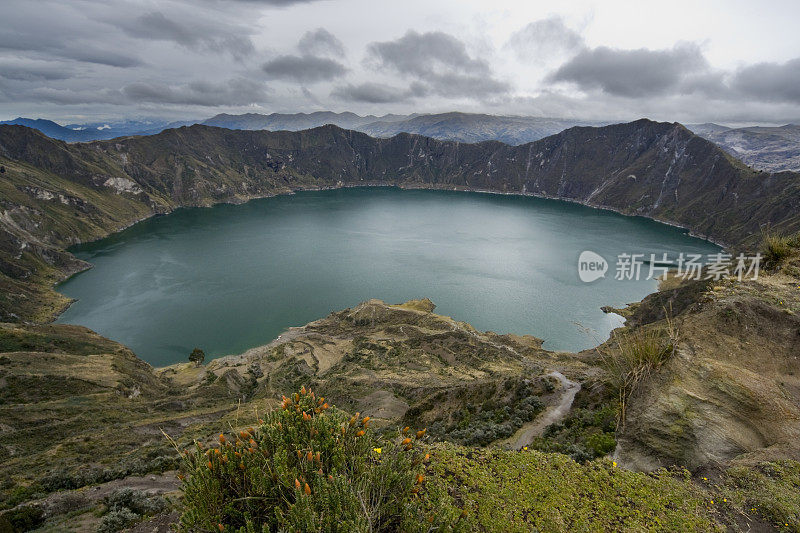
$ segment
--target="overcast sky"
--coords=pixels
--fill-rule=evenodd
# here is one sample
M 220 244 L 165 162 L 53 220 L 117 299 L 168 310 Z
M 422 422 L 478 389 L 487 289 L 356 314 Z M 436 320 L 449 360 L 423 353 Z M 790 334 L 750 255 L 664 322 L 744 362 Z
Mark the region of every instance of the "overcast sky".
M 154 117 L 172 119 L 204 118 L 220 112 L 289 112 L 329 110 L 372 114 L 459 111 L 625 121 L 641 117 L 689 123 L 711 121 L 730 124 L 800 122 L 800 1 L 589 1 L 559 2 L 439 0 L 226 0 L 94 1 L 2 0 L 0 19 L 0 118 L 45 117 L 64 123 Z

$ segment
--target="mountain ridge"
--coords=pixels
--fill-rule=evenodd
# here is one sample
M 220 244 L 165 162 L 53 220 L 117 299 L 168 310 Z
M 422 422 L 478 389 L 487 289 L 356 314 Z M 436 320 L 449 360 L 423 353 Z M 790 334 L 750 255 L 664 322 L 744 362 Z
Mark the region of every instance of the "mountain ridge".
M 137 136 L 75 144 L 54 140 L 34 130 L 18 126 L 0 126 L 0 162 L 6 169 L 0 191 L 4 215 L 0 218 L 2 282 L 10 293 L 1 307 L 7 320 L 21 303 L 26 319 L 50 317 L 66 304 L 47 289 L 37 293 L 48 303 L 43 306 L 28 291 L 43 284 L 30 281 L 44 275 L 46 286 L 87 266 L 63 250 L 70 245 L 105 236 L 149 216 L 167 213 L 178 207 L 231 203 L 298 190 L 365 185 L 391 185 L 409 188 L 435 188 L 533 195 L 572 201 L 627 214 L 644 216 L 689 228 L 698 235 L 728 244 L 749 245 L 764 223 L 784 232 L 800 228 L 800 175 L 791 173 L 760 173 L 750 169 L 677 123 L 661 123 L 641 119 L 635 122 L 602 127 L 576 127 L 535 142 L 514 147 L 497 141 L 467 144 L 404 133 L 388 138 L 372 138 L 366 134 L 329 125 L 299 132 L 234 130 L 201 125 L 186 126 L 149 136 Z
M 485 140 L 499 140 L 508 144 L 522 144 L 554 134 L 574 125 L 598 125 L 611 123 L 604 122 L 529 116 L 512 116 L 457 112 L 433 113 L 414 113 L 407 115 L 386 114 L 382 116 L 368 115 L 363 116 L 350 112 L 317 111 L 308 113 L 255 113 L 233 114 L 221 113 L 206 119 L 157 123 L 133 122 L 82 125 L 74 124 L 63 126 L 49 120 L 20 118 L 0 123 L 24 125 L 35 128 L 52 137 L 70 142 L 87 142 L 93 140 L 103 140 L 132 135 L 149 135 L 180 126 L 198 124 L 236 129 L 280 131 L 298 131 L 331 124 L 347 129 L 362 131 L 373 136 L 389 137 L 401 132 L 415 133 L 445 140 L 456 140 L 462 142 L 479 142 Z
M 730 154 L 757 169 L 768 171 L 800 171 L 800 125 L 790 123 L 780 126 L 752 126 L 736 128 L 712 127 L 705 125 L 697 125 L 696 133 L 713 142 Z
M 253 113 L 235 114 L 221 113 L 206 119 L 169 122 L 155 121 L 132 121 L 103 123 L 60 125 L 50 120 L 19 118 L 0 123 L 23 125 L 37 129 L 51 137 L 71 142 L 89 142 L 93 140 L 105 140 L 134 135 L 153 135 L 169 129 L 196 124 L 244 130 L 299 131 L 329 124 L 366 133 L 374 137 L 391 137 L 402 132 L 417 134 L 438 139 L 472 143 L 495 140 L 512 145 L 521 145 L 555 134 L 575 126 L 597 126 L 610 125 L 611 121 L 594 121 L 532 116 L 496 115 L 453 111 L 449 112 L 402 115 L 363 116 L 350 112 L 317 111 L 308 113 Z M 797 149 L 800 144 L 800 127 L 791 124 L 775 127 L 750 126 L 744 127 L 730 127 L 713 123 L 685 125 L 690 131 L 715 143 L 731 155 L 757 169 L 776 172 L 785 170 L 800 171 L 800 155 Z
M 366 413 L 383 427 L 426 426 L 432 436 L 454 444 L 434 445 L 432 455 L 444 454 L 442 486 L 459 492 L 480 479 L 470 501 L 505 501 L 520 507 L 520 497 L 532 494 L 537 502 L 515 522 L 502 521 L 483 529 L 529 529 L 551 502 L 538 502 L 543 487 L 553 485 L 552 464 L 560 464 L 558 478 L 576 494 L 594 495 L 586 509 L 618 509 L 622 502 L 649 523 L 666 512 L 688 516 L 673 504 L 695 493 L 688 509 L 700 509 L 709 529 L 751 530 L 751 524 L 796 524 L 797 502 L 788 497 L 797 487 L 799 381 L 797 376 L 800 240 L 794 239 L 789 257 L 756 280 L 663 280 L 658 292 L 622 311 L 629 319 L 604 345 L 576 354 L 543 350 L 539 338 L 480 332 L 468 325 L 433 313 L 434 304 L 426 299 L 395 305 L 373 299 L 285 333 L 267 345 L 199 365 L 192 361 L 154 370 L 125 347 L 78 326 L 30 324 L 52 318 L 69 302 L 52 291 L 51 284 L 88 266 L 65 250 L 69 244 L 102 237 L 147 217 L 185 206 L 204 206 L 308 189 L 377 185 L 549 196 L 655 218 L 667 218 L 747 246 L 762 222 L 787 231 L 797 229 L 798 174 L 756 172 L 678 124 L 644 120 L 607 127 L 579 127 L 519 147 L 491 141 L 476 144 L 442 141 L 406 133 L 382 140 L 331 125 L 299 132 L 238 131 L 200 125 L 170 129 L 160 134 L 69 145 L 22 126 L 0 126 L 0 323 L 0 352 L 1 464 L 10 481 L 0 485 L 0 519 L 17 520 L 32 516 L 51 525 L 75 520 L 74 508 L 102 509 L 102 498 L 118 486 L 166 493 L 178 486 L 170 472 L 178 456 L 162 436 L 165 431 L 184 449 L 247 422 L 239 414 L 279 405 L 278 396 L 309 385 L 348 412 Z M 613 371 L 602 360 L 623 350 L 626 339 L 676 328 L 680 334 L 663 364 L 629 396 L 621 424 Z M 537 437 L 525 429 L 561 403 L 568 389 L 552 377 L 556 371 L 581 385 L 566 416 Z M 498 447 L 510 436 L 523 450 L 503 451 Z M 604 491 L 610 480 L 628 480 L 610 496 Z M 99 522 L 98 513 L 84 512 L 82 524 Z M 462 470 L 462 460 L 473 461 L 485 470 Z M 635 473 L 675 465 L 691 469 Z M 694 529 L 689 521 L 671 522 L 675 529 Z M 530 482 L 530 466 L 539 470 L 537 483 Z M 714 507 L 704 502 L 726 500 L 732 504 Z M 587 516 L 583 508 L 563 516 Z

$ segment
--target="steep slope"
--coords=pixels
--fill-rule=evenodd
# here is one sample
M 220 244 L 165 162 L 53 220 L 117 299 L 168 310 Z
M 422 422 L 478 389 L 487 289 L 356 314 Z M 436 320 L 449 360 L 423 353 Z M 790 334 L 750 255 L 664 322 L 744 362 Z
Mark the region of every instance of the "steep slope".
M 426 299 L 394 305 L 372 300 L 299 328 L 293 328 L 271 344 L 253 349 L 241 355 L 215 359 L 207 365 L 206 372 L 221 378 L 235 372 L 242 376 L 252 376 L 256 396 L 272 397 L 276 391 L 292 390 L 308 384 L 341 407 L 352 411 L 369 412 L 378 424 L 399 423 L 428 428 L 432 435 L 464 444 L 483 445 L 509 437 L 525 423 L 533 420 L 549 406 L 561 400 L 563 386 L 548 374 L 560 370 L 574 378 L 583 379 L 593 371 L 584 364 L 543 350 L 540 339 L 529 336 L 502 335 L 478 332 L 468 324 L 432 313 L 434 304 Z
M 800 317 L 800 252 L 795 250 L 795 266 L 745 282 L 730 279 L 718 282 L 690 282 L 652 295 L 636 306 L 629 320 L 629 324 L 650 327 L 664 322 L 666 309 L 672 309 L 672 324 L 679 333 L 675 354 L 632 396 L 617 450 L 617 458 L 624 466 L 648 470 L 677 463 L 694 470 L 701 468 L 713 469 L 732 460 L 747 464 L 786 458 L 800 459 Z
M 234 202 L 301 189 L 379 184 L 404 187 L 457 189 L 529 194 L 564 199 L 690 227 L 694 233 L 727 243 L 753 243 L 763 223 L 784 231 L 800 229 L 800 175 L 792 173 L 767 174 L 753 171 L 680 125 L 644 120 L 599 128 L 577 127 L 527 145 L 511 146 L 496 142 L 465 144 L 406 134 L 382 140 L 330 125 L 299 132 L 236 131 L 199 125 L 168 130 L 156 135 L 68 145 L 21 126 L 0 126 L 0 165 L 4 171 L 0 187 L 3 273 L 0 281 L 6 290 L 0 309 L 6 320 L 47 317 L 62 303 L 53 295 L 49 303 L 41 285 L 81 268 L 62 248 L 75 243 L 101 237 L 153 214 L 168 212 L 177 207 Z M 31 299 L 20 295 L 23 290 L 40 292 Z
M 257 415 L 279 404 L 281 395 L 309 385 L 345 411 L 370 413 L 376 427 L 395 428 L 410 422 L 429 424 L 429 431 L 450 441 L 484 445 L 511 434 L 522 423 L 532 419 L 559 396 L 557 386 L 549 383 L 546 373 L 557 369 L 578 380 L 592 371 L 585 364 L 542 351 L 540 339 L 480 332 L 468 325 L 433 313 L 434 304 L 425 299 L 392 306 L 375 299 L 287 332 L 271 343 L 240 355 L 214 360 L 205 366 L 187 363 L 154 370 L 126 348 L 80 326 L 0 324 L 0 470 L 0 511 L 26 500 L 38 500 L 48 517 L 96 504 L 99 497 L 85 491 L 57 505 L 58 497 L 49 493 L 174 469 L 177 459 L 161 429 L 185 446 L 197 438 L 207 442 L 214 428 L 256 423 Z M 160 486 L 165 480 L 148 476 Z
M 105 511 L 101 498 L 125 486 L 159 495 L 176 489 L 177 455 L 161 432 L 162 428 L 184 450 L 196 439 L 208 446 L 223 432 L 233 434 L 252 425 L 299 385 L 309 386 L 347 413 L 361 412 L 390 433 L 408 422 L 447 442 L 430 446 L 431 462 L 426 468 L 427 487 L 448 496 L 444 501 L 456 509 L 469 508 L 469 531 L 544 530 L 566 531 L 587 527 L 587 517 L 609 529 L 641 529 L 656 524 L 667 530 L 760 531 L 798 527 L 798 463 L 787 459 L 798 456 L 797 437 L 789 440 L 799 421 L 771 408 L 798 400 L 796 382 L 787 380 L 761 389 L 755 398 L 743 393 L 776 379 L 775 368 L 796 372 L 796 364 L 780 352 L 765 377 L 749 382 L 736 379 L 767 359 L 748 361 L 728 359 L 730 328 L 716 353 L 708 330 L 733 288 L 724 288 L 717 303 L 704 291 L 666 289 L 640 305 L 630 324 L 637 326 L 655 320 L 664 302 L 673 301 L 680 316 L 685 347 L 673 366 L 664 366 L 632 404 L 620 445 L 620 465 L 607 458 L 573 461 L 565 455 L 528 450 L 509 451 L 480 445 L 493 443 L 524 419 L 541 417 L 558 398 L 558 387 L 546 378 L 555 369 L 585 384 L 587 395 L 602 396 L 603 372 L 591 365 L 593 354 L 552 353 L 541 350 L 537 338 L 479 332 L 463 323 L 432 313 L 433 304 L 424 299 L 391 306 L 374 299 L 285 333 L 270 344 L 202 366 L 186 363 L 155 370 L 138 360 L 126 348 L 77 326 L 0 324 L 0 467 L 5 475 L 0 482 L 0 517 L 33 516 L 55 531 L 81 523 L 83 529 L 94 529 Z M 679 467 L 645 474 L 618 468 L 629 463 L 632 451 L 647 451 L 645 467 L 701 459 L 694 476 Z M 598 434 L 588 427 L 593 411 L 582 407 L 550 430 L 584 429 L 587 443 Z M 780 319 L 769 332 L 778 339 L 763 347 L 765 353 L 796 332 L 790 321 Z M 736 301 L 753 303 L 764 296 L 758 284 L 744 284 Z M 676 390 L 685 391 L 678 406 L 707 404 L 706 408 L 663 412 Z M 750 436 L 756 427 L 763 437 L 737 449 L 718 444 Z M 798 277 L 790 272 L 761 281 L 773 288 Z M 779 314 L 781 305 L 768 300 L 763 306 Z M 800 312 L 800 300 L 787 302 L 789 311 Z M 752 328 L 750 316 L 730 320 Z M 709 379 L 703 379 L 710 358 L 713 364 Z
M 731 129 L 699 129 L 694 131 L 705 138 L 716 143 L 733 156 L 738 158 L 754 168 L 772 172 L 785 171 L 800 171 L 800 125 L 789 124 L 779 127 L 747 127 Z

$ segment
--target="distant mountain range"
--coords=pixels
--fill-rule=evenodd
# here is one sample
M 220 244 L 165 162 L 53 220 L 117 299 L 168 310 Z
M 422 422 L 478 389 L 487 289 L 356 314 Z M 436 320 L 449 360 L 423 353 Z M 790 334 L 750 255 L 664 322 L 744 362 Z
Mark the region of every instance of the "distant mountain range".
M 103 140 L 132 135 L 145 135 L 158 133 L 168 128 L 194 124 L 195 121 L 172 122 L 158 121 L 141 121 L 105 122 L 82 124 L 70 124 L 63 126 L 50 120 L 18 117 L 12 120 L 0 121 L 0 125 L 21 125 L 38 130 L 50 137 L 68 142 L 84 142 L 96 140 Z
M 585 121 L 537 117 L 501 116 L 452 112 L 453 113 L 421 115 L 409 117 L 404 120 L 378 121 L 356 128 L 375 137 L 390 137 L 402 132 L 422 135 L 438 139 L 472 143 L 490 140 L 496 140 L 512 145 L 518 145 L 538 140 L 557 133 L 574 126 L 592 126 L 607 125 L 608 122 Z
M 769 171 L 781 171 L 785 170 L 800 171 L 800 125 L 792 124 L 776 127 L 751 127 L 733 128 L 711 123 L 687 126 L 691 131 L 717 144 L 732 155 L 740 159 L 747 164 L 757 169 Z
M 219 114 L 208 119 L 171 122 L 157 121 L 129 121 L 114 123 L 73 124 L 62 126 L 50 120 L 21 118 L 0 123 L 32 127 L 53 138 L 71 142 L 102 140 L 134 135 L 153 135 L 166 129 L 197 124 L 240 130 L 299 131 L 330 124 L 346 129 L 364 132 L 374 137 L 387 138 L 402 133 L 418 134 L 436 139 L 472 143 L 494 140 L 513 145 L 519 145 L 538 140 L 576 126 L 602 126 L 610 123 L 556 118 L 490 115 L 455 112 L 435 114 L 387 115 L 381 116 L 369 115 L 363 116 L 349 112 L 320 111 L 311 113 L 233 114 Z M 692 132 L 717 144 L 730 154 L 758 170 L 775 171 L 800 171 L 800 126 L 792 124 L 778 127 L 751 127 L 733 128 L 713 123 L 687 125 Z
M 96 129 L 92 131 L 87 129 L 75 130 L 68 127 L 62 126 L 52 121 L 44 119 L 33 119 L 20 117 L 15 119 L 0 122 L 0 125 L 20 125 L 32 128 L 38 130 L 48 136 L 53 138 L 71 142 L 86 140 L 91 140 L 103 138 L 103 132 Z
M 338 113 L 328 111 L 286 114 L 279 113 L 265 114 L 250 113 L 238 115 L 220 114 L 205 120 L 171 122 L 148 122 L 130 121 L 119 123 L 72 124 L 63 126 L 49 120 L 18 118 L 1 124 L 22 125 L 36 129 L 51 137 L 69 142 L 104 140 L 122 136 L 155 134 L 168 128 L 197 124 L 242 130 L 298 131 L 330 124 L 346 129 L 361 131 L 375 137 L 390 137 L 402 132 L 418 134 L 438 139 L 465 142 L 479 142 L 489 140 L 498 140 L 507 144 L 518 145 L 540 139 L 578 125 L 605 125 L 609 122 L 598 122 L 537 117 L 503 116 L 454 112 L 438 114 L 385 115 L 380 117 L 372 115 L 362 116 L 348 112 Z
M 400 133 L 412 133 L 443 140 L 449 140 L 470 143 L 495 140 L 514 145 L 522 144 L 540 139 L 577 125 L 604 125 L 609 123 L 537 117 L 503 116 L 455 112 L 436 114 L 388 115 L 377 117 L 372 115 L 362 116 L 352 113 L 315 112 L 311 113 L 283 114 L 275 113 L 267 115 L 259 114 L 230 115 L 221 114 L 198 123 L 205 125 L 244 130 L 298 131 L 330 124 L 346 129 L 361 131 L 375 137 L 391 137 Z
M 268 115 L 253 113 L 238 115 L 220 114 L 206 120 L 197 123 L 205 125 L 235 129 L 247 130 L 296 131 L 332 124 L 345 129 L 357 130 L 369 124 L 377 122 L 394 122 L 406 120 L 411 115 L 386 115 L 379 117 L 372 115 L 362 116 L 349 112 L 338 113 L 327 111 L 319 111 L 321 112 L 288 114 L 274 113 Z

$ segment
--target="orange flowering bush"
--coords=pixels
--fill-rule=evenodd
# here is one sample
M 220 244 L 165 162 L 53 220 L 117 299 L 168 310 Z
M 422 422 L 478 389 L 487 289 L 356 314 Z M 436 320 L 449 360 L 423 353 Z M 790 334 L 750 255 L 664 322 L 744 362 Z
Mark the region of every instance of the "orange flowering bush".
M 332 408 L 325 400 L 304 388 L 284 399 L 280 408 L 272 412 L 258 426 L 218 437 L 218 445 L 208 449 L 199 444 L 184 453 L 183 489 L 185 509 L 179 525 L 183 531 L 234 531 L 251 532 L 274 531 L 409 531 L 452 530 L 448 524 L 441 524 L 429 510 L 436 507 L 426 501 L 424 467 L 427 457 L 422 455 L 417 445 L 424 437 L 424 431 L 415 433 L 407 429 L 395 440 L 382 440 L 369 428 L 370 418 L 356 414 L 350 417 Z

